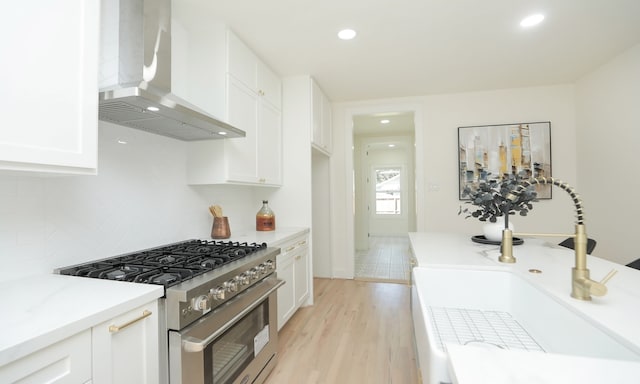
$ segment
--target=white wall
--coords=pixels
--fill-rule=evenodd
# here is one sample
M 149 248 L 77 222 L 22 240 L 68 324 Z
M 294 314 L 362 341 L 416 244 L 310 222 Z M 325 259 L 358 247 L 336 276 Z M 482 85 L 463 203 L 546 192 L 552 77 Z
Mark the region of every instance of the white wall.
M 49 273 L 55 268 L 192 238 L 205 238 L 210 235 L 212 219 L 207 207 L 212 204 L 220 204 L 230 218 L 231 230 L 255 226 L 255 215 L 261 204 L 255 198 L 253 188 L 229 186 L 208 186 L 188 187 L 185 181 L 185 143 L 179 141 L 100 121 L 99 128 L 99 176 L 44 177 L 0 175 L 0 262 L 3 266 L 0 272 L 0 282 L 32 274 Z M 118 144 L 116 140 L 127 140 L 127 145 Z
M 640 203 L 636 200 L 640 187 L 640 177 L 638 170 L 637 154 L 640 147 L 640 45 L 636 45 L 592 73 L 579 80 L 576 86 L 578 161 L 578 177 L 580 185 L 579 191 L 584 200 L 586 223 L 589 236 L 598 241 L 594 255 L 625 264 L 640 257 L 640 251 L 633 240 L 640 234 L 638 223 L 640 215 Z
M 416 181 L 417 189 L 418 231 L 444 231 L 464 233 L 470 236 L 481 233 L 481 222 L 456 215 L 460 204 L 458 198 L 457 127 L 461 126 L 542 121 L 551 121 L 553 174 L 578 188 L 576 184 L 576 144 L 574 89 L 572 85 L 553 86 L 430 96 L 406 99 L 380 100 L 335 104 L 333 112 L 334 136 L 334 154 L 332 158 L 332 195 L 334 199 L 333 235 L 334 243 L 334 271 L 338 277 L 353 277 L 353 240 L 352 155 L 352 126 L 350 116 L 362 110 L 399 108 L 396 105 L 413 105 L 416 112 Z M 573 206 L 568 196 L 558 188 L 553 199 L 537 203 L 529 217 L 515 219 L 516 231 L 573 232 Z
M 457 127 L 462 126 L 544 121 L 551 121 L 552 174 L 580 190 L 576 182 L 576 159 L 574 105 L 573 85 L 528 88 L 446 95 L 429 96 L 425 98 L 424 142 L 418 144 L 424 145 L 425 163 L 423 175 L 427 189 L 421 195 L 425 200 L 423 215 L 425 226 L 423 230 L 431 231 L 436 230 L 463 233 L 471 235 L 480 233 L 482 223 L 474 219 L 464 219 L 456 214 L 461 203 L 458 199 L 458 180 Z M 553 190 L 553 199 L 538 201 L 527 218 L 513 217 L 516 231 L 573 233 L 574 213 L 569 195 L 557 188 Z

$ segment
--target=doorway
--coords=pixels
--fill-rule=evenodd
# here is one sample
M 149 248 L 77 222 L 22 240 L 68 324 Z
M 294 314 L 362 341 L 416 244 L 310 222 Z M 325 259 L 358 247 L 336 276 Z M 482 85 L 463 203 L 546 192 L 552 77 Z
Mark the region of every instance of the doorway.
M 392 112 L 360 115 L 353 115 L 354 171 L 354 242 L 356 253 L 354 260 L 354 277 L 358 279 L 380 281 L 404 282 L 409 280 L 409 253 L 408 232 L 416 231 L 415 183 L 414 112 Z

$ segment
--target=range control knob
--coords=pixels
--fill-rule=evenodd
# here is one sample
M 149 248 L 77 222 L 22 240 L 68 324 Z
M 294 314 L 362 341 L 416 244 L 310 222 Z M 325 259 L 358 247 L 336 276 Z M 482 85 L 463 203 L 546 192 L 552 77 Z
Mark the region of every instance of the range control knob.
M 250 279 L 254 280 L 258 279 L 259 275 L 257 268 L 252 268 L 247 272 Z
M 275 269 L 275 265 L 273 261 L 272 260 L 268 260 L 264 263 L 267 268 L 268 271 L 273 271 Z
M 236 279 L 240 285 L 249 285 L 250 283 L 250 278 L 248 274 L 246 272 L 236 277 Z
M 214 289 L 209 290 L 214 300 L 224 300 L 226 291 L 225 288 L 221 287 L 218 287 Z
M 211 308 L 209 297 L 205 295 L 201 295 L 194 299 L 193 302 L 192 307 L 197 310 L 204 311 L 206 311 Z
M 267 273 L 267 267 L 263 264 L 261 264 L 257 266 L 257 271 L 258 269 L 259 274 L 263 275 Z
M 238 285 L 234 278 L 224 283 L 227 289 L 227 292 L 236 292 L 238 287 Z

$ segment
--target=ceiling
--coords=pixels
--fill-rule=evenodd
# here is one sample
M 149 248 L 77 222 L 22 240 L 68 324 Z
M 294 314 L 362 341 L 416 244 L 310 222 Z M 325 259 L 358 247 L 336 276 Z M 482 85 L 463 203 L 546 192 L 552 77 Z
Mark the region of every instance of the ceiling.
M 415 127 L 414 120 L 414 112 L 394 112 L 392 113 L 382 113 L 362 115 L 357 115 L 353 117 L 353 134 L 363 136 L 413 136 Z M 389 123 L 382 123 L 381 120 L 387 120 Z
M 573 82 L 627 49 L 640 42 L 640 0 L 321 0 L 179 0 L 207 8 L 218 20 L 222 20 L 243 40 L 281 77 L 306 74 L 314 77 L 332 101 L 337 102 L 558 84 Z M 525 29 L 519 26 L 520 19 L 532 13 L 545 13 L 545 20 L 537 27 Z M 337 31 L 346 27 L 355 29 L 359 34 L 352 41 L 342 41 L 336 38 Z

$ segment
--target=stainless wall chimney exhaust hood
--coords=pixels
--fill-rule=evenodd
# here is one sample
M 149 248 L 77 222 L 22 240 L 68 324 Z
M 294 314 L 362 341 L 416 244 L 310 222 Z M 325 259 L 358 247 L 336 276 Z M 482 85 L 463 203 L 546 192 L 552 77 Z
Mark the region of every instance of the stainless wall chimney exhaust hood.
M 102 0 L 100 85 L 99 102 L 99 119 L 185 141 L 189 141 L 244 137 L 245 132 L 214 117 L 175 95 L 171 91 L 171 0 Z

